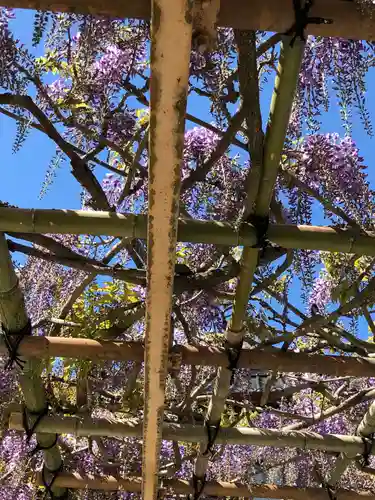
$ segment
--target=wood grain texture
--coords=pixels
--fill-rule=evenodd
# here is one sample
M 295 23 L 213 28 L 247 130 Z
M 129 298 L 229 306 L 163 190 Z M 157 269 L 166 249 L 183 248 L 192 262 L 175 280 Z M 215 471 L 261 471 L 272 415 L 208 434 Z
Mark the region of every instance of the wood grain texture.
M 291 0 L 222 0 L 218 22 L 219 26 L 227 26 L 242 29 L 256 29 L 283 33 L 292 25 L 294 17 Z M 347 0 L 316 0 L 314 6 L 311 10 L 311 15 L 333 20 L 333 24 L 323 25 L 310 25 L 307 30 L 308 34 L 356 39 L 375 40 L 375 16 L 371 18 L 364 16 L 359 10 L 355 2 Z M 150 19 L 151 11 L 151 0 L 113 0 L 109 2 L 103 2 L 99 0 L 68 0 L 57 2 L 50 0 L 2 0 L 2 5 L 8 7 L 48 10 L 59 12 L 87 13 L 121 18 L 125 17 L 143 19 Z

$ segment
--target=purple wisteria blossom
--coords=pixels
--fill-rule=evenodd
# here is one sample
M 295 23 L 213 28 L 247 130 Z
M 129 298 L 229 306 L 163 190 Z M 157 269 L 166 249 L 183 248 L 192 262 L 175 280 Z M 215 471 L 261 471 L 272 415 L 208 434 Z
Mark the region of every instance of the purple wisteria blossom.
M 313 285 L 308 301 L 308 308 L 310 312 L 312 307 L 315 304 L 318 308 L 319 311 L 322 315 L 326 310 L 326 308 L 331 301 L 331 293 L 334 287 L 334 284 L 331 277 L 326 272 L 322 272 L 319 278 L 316 279 Z
M 222 85 L 230 70 L 231 63 L 234 59 L 234 52 L 235 48 L 234 39 L 234 34 L 232 28 L 220 28 L 218 31 L 216 45 L 213 50 L 205 50 L 203 53 L 193 47 L 191 54 L 190 65 L 190 73 L 194 84 L 197 79 L 208 91 L 215 93 L 219 92 Z
M 107 134 L 107 138 L 111 141 L 117 144 L 121 145 L 130 140 L 134 133 L 134 129 L 136 121 L 135 117 L 133 112 L 128 109 L 125 109 L 120 112 L 112 115 L 109 121 Z
M 256 358 L 258 352 L 271 358 L 294 359 L 297 351 L 311 352 L 312 365 L 306 364 L 306 373 L 268 372 L 268 366 L 237 369 L 225 398 L 220 426 L 258 428 L 264 436 L 277 429 L 303 429 L 323 434 L 354 434 L 371 401 L 374 378 L 340 377 L 308 373 L 327 346 L 318 339 L 319 331 L 298 334 L 314 303 L 321 316 L 330 311 L 337 295 L 335 285 L 349 286 L 372 261 L 369 255 L 353 261 L 339 253 L 329 258 L 321 253 L 298 250 L 264 265 L 269 248 L 249 250 L 259 261 L 254 275 L 254 265 L 238 268 L 244 253 L 240 236 L 252 228 L 239 220 L 248 187 L 247 177 L 255 162 L 246 149 L 251 133 L 245 120 L 230 147 L 215 154 L 233 111 L 246 101 L 240 94 L 234 30 L 218 29 L 218 42 L 212 51 L 197 51 L 194 43 L 190 61 L 189 97 L 202 94 L 207 106 L 197 107 L 198 123 L 213 120 L 217 134 L 208 125 L 186 129 L 181 170 L 180 218 L 210 220 L 210 234 L 239 234 L 230 243 L 208 244 L 179 241 L 176 247 L 175 285 L 171 305 L 171 346 L 191 343 L 221 360 L 221 367 L 200 365 L 180 364 L 167 367 L 163 419 L 167 426 L 204 426 L 217 384 L 217 373 L 226 373 L 230 359 L 223 358 L 226 334 L 235 322 L 244 336 L 244 347 Z M 43 36 L 47 39 L 46 58 L 36 62 L 33 55 L 15 41 L 10 30 L 12 12 L 2 8 L 0 14 L 1 82 L 8 92 L 27 90 L 63 137 L 87 165 L 72 162 L 73 169 L 82 167 L 82 176 L 94 173 L 116 219 L 116 212 L 147 214 L 149 181 L 148 114 L 150 79 L 148 55 L 150 44 L 149 23 L 71 14 L 39 14 L 38 19 L 48 19 Z M 373 58 L 373 44 L 350 40 L 309 37 L 307 44 L 289 131 L 281 162 L 305 187 L 305 191 L 286 181 L 281 170 L 270 208 L 270 247 L 275 245 L 272 234 L 278 235 L 281 254 L 292 245 L 284 239 L 282 223 L 322 224 L 322 217 L 337 224 L 339 217 L 322 208 L 306 190 L 307 186 L 367 230 L 373 228 L 373 194 L 361 155 L 349 132 L 352 115 L 358 111 L 368 132 L 372 130 L 364 105 L 365 77 Z M 18 276 L 32 324 L 45 319 L 31 334 L 94 339 L 108 346 L 123 341 L 136 353 L 145 337 L 148 241 L 123 237 L 119 235 L 54 235 L 50 261 L 29 257 L 22 263 Z M 143 426 L 145 414 L 145 368 L 142 356 L 133 361 L 55 358 L 51 363 L 43 361 L 40 374 L 52 414 L 66 419 L 65 408 L 84 421 L 104 419 L 115 429 Z M 328 474 L 333 467 L 337 456 L 314 450 L 275 447 L 270 446 L 238 445 L 215 445 L 206 478 L 250 485 L 264 482 L 322 489 L 315 475 L 315 465 Z M 131 437 L 61 435 L 58 439 L 66 472 L 126 477 L 142 476 L 142 440 L 135 430 Z M 24 432 L 8 431 L 6 419 L 0 417 L 0 499 L 30 500 L 40 493 L 31 483 L 32 473 L 42 468 L 43 452 L 28 456 L 36 438 L 27 446 Z M 159 480 L 173 476 L 191 482 L 200 445 L 183 440 L 176 443 L 161 441 Z M 5 356 L 0 359 L 0 416 L 5 417 L 10 402 L 22 403 L 22 394 L 17 384 L 18 370 L 3 372 Z M 318 126 L 335 90 L 347 135 L 321 134 Z M 80 500 L 141 500 L 140 493 L 81 490 L 68 493 Z M 263 98 L 278 55 L 278 45 L 258 57 L 259 87 Z M 338 485 L 375 492 L 375 480 L 351 466 Z M 92 211 L 96 208 L 83 186 L 82 209 Z M 258 31 L 251 42 L 258 48 L 269 35 Z M 364 393 L 366 401 L 357 400 L 338 413 L 337 407 Z M 15 59 L 25 65 L 25 73 L 11 69 Z M 358 286 L 361 292 L 370 281 L 372 268 Z M 302 280 L 310 286 L 301 298 L 299 293 Z M 247 294 L 244 301 L 236 292 L 238 283 Z M 347 341 L 347 358 L 357 354 Z M 245 314 L 233 322 L 233 309 Z M 326 269 L 313 281 L 323 261 Z M 197 355 L 190 346 L 181 351 Z M 333 351 L 341 355 L 343 343 Z M 35 250 L 48 251 L 35 243 Z M 210 118 L 201 116 L 210 108 Z M 368 353 L 375 349 L 367 342 Z M 143 150 L 135 156 L 140 143 Z
M 106 49 L 104 53 L 96 63 L 93 66 L 92 70 L 97 80 L 97 84 L 105 86 L 112 85 L 118 85 L 121 83 L 124 73 L 130 70 L 131 60 L 131 54 L 130 50 L 122 50 L 118 47 L 110 44 Z
M 202 218 L 228 220 L 236 218 L 244 197 L 244 192 L 243 188 L 246 175 L 246 169 L 238 164 L 235 157 L 225 154 L 215 162 L 202 182 L 196 183 L 192 189 L 188 189 L 183 195 L 183 199 L 189 212 L 196 217 Z M 200 170 L 210 158 L 218 143 L 219 139 L 218 135 L 213 132 L 201 127 L 196 127 L 186 132 L 185 136 L 184 161 L 182 169 L 183 179 L 189 176 L 192 170 Z
M 294 167 L 296 176 L 328 200 L 344 209 L 347 215 L 363 226 L 371 227 L 374 207 L 374 196 L 367 179 L 366 168 L 353 139 L 349 137 L 340 138 L 338 134 L 314 134 L 305 137 L 297 151 Z M 295 207 L 297 202 L 293 199 L 295 194 L 292 189 L 289 193 L 291 205 Z
M 349 128 L 353 111 L 358 112 L 367 131 L 372 134 L 372 129 L 366 109 L 364 95 L 366 87 L 365 77 L 369 68 L 373 65 L 374 57 L 373 45 L 362 41 L 348 40 L 340 38 L 315 37 L 309 36 L 307 42 L 298 85 L 297 97 L 290 125 L 290 132 L 299 135 L 305 125 L 316 131 L 319 127 L 321 113 L 329 108 L 332 90 L 336 93 L 340 106 L 340 113 L 345 125 Z
M 14 90 L 19 87 L 19 78 L 16 77 L 16 73 L 13 66 L 12 66 L 18 56 L 17 49 L 17 40 L 15 40 L 9 26 L 9 22 L 15 17 L 13 9 L 11 9 L 0 7 L 0 49 L 1 53 L 0 64 L 0 86 L 6 88 Z
M 71 81 L 61 78 L 59 78 L 55 80 L 55 81 L 48 85 L 47 89 L 49 94 L 52 98 L 56 100 L 63 99 L 67 96 L 71 87 Z

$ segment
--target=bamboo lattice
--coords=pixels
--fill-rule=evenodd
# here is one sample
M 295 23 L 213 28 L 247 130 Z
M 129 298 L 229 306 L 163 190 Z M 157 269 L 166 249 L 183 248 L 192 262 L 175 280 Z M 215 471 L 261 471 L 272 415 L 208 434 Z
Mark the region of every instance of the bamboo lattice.
M 293 22 L 292 2 L 285 0 L 197 2 L 192 6 L 188 0 L 157 0 L 132 2 L 96 2 L 80 0 L 55 4 L 48 1 L 3 0 L 8 6 L 70 11 L 151 19 L 151 48 L 149 162 L 149 202 L 147 215 L 113 213 L 93 176 L 82 169 L 79 150 L 73 150 L 29 97 L 0 95 L 0 104 L 29 110 L 35 121 L 32 126 L 52 138 L 69 157 L 74 175 L 95 201 L 95 211 L 24 209 L 6 206 L 0 208 L 0 315 L 3 326 L 10 332 L 24 332 L 17 353 L 23 365 L 18 374 L 25 405 L 28 430 L 36 431 L 37 442 L 44 450 L 45 471 L 55 498 L 62 498 L 69 489 L 123 490 L 142 494 L 146 500 L 153 500 L 162 495 L 197 495 L 197 485 L 173 477 L 159 481 L 161 440 L 181 441 L 200 444 L 194 467 L 194 477 L 201 494 L 222 497 L 308 498 L 327 500 L 327 490 L 316 487 L 306 488 L 261 484 L 250 487 L 242 484 L 205 481 L 214 444 L 245 444 L 324 451 L 338 454 L 336 469 L 328 482 L 333 487 L 348 465 L 364 454 L 375 455 L 375 448 L 370 438 L 375 430 L 375 403 L 371 404 L 354 435 L 320 434 L 304 430 L 303 425 L 280 430 L 239 427 L 220 427 L 221 418 L 230 394 L 233 373 L 236 368 L 269 370 L 276 372 L 305 372 L 335 376 L 375 377 L 375 346 L 347 334 L 339 334 L 356 347 L 356 356 L 297 353 L 269 346 L 257 350 L 243 345 L 248 301 L 254 289 L 263 237 L 276 246 L 282 247 L 284 256 L 292 249 L 329 251 L 375 257 L 375 234 L 354 226 L 347 228 L 269 223 L 262 232 L 259 227 L 269 216 L 301 64 L 306 42 L 287 35 L 280 36 L 279 60 L 267 128 L 263 137 L 260 108 L 254 109 L 252 97 L 258 90 L 258 82 L 249 76 L 258 63 L 246 48 L 256 41 L 253 29 L 271 30 L 283 33 Z M 181 184 L 181 167 L 185 121 L 192 118 L 186 111 L 192 31 L 198 25 L 212 44 L 217 24 L 237 28 L 236 40 L 241 68 L 238 75 L 240 93 L 245 96 L 229 137 L 222 134 L 222 153 L 233 143 L 247 149 L 235 136 L 242 123 L 257 131 L 248 147 L 253 164 L 247 185 L 242 225 L 234 225 L 226 221 L 203 221 L 185 217 L 180 201 L 180 192 L 186 190 L 190 181 Z M 31 336 L 31 325 L 10 256 L 12 251 L 86 272 L 91 277 L 108 276 L 124 282 L 147 287 L 146 301 L 140 314 L 145 316 L 145 337 L 143 343 L 100 339 L 101 330 L 95 339 Z M 77 416 L 49 415 L 42 375 L 43 360 L 52 357 L 71 358 L 100 362 L 104 360 L 144 362 L 145 370 L 143 423 L 132 423 Z M 221 346 L 171 345 L 173 296 L 197 289 L 210 279 L 215 283 L 221 272 L 190 276 L 180 275 L 175 268 L 177 241 L 243 248 L 241 260 L 221 273 L 229 279 L 238 277 L 237 289 L 230 297 L 234 304 L 231 318 Z M 142 477 L 85 476 L 63 470 L 62 456 L 56 434 L 79 436 L 135 437 L 143 439 Z M 195 425 L 164 422 L 164 393 L 168 373 L 177 372 L 184 364 L 192 366 L 215 366 L 217 371 L 204 422 Z M 117 268 L 104 261 L 83 259 L 74 251 L 52 243 L 44 234 L 67 234 L 108 235 L 129 240 L 147 240 L 147 270 Z M 332 19 L 332 24 L 309 25 L 307 33 L 350 38 L 375 39 L 375 20 L 360 15 L 352 2 L 320 0 L 314 6 L 313 14 Z M 372 278 L 362 290 L 327 315 L 302 318 L 297 332 L 318 331 L 328 344 L 337 345 L 337 336 L 329 329 L 340 317 L 360 306 L 375 290 L 375 282 Z M 9 408 L 9 429 L 25 430 L 25 415 L 20 407 Z M 375 392 L 367 391 L 329 410 L 321 419 L 338 412 L 347 405 L 375 399 Z M 374 498 L 374 493 L 337 490 L 334 497 L 340 500 Z M 256 407 L 275 396 L 275 392 L 252 395 Z M 49 320 L 57 330 L 70 322 L 62 315 Z M 14 238 L 32 242 L 32 246 L 6 239 L 3 232 Z M 5 340 L 0 340 L 0 355 L 9 353 Z M 287 171 L 284 176 L 291 182 L 299 182 Z M 37 477 L 37 483 L 45 485 L 45 478 Z M 235 356 L 228 363 L 228 349 Z M 210 443 L 210 432 L 216 435 Z

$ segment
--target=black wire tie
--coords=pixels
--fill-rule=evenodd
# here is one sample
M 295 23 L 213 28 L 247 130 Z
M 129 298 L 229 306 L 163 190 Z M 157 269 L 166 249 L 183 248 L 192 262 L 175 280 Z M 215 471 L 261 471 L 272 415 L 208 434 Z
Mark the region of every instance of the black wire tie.
M 206 419 L 205 424 L 205 425 L 207 433 L 207 443 L 206 450 L 201 454 L 204 456 L 210 455 L 211 458 L 214 452 L 213 448 L 219 432 L 220 428 L 220 420 L 213 426 L 212 427 Z
M 243 339 L 241 342 L 234 347 L 231 347 L 228 343 L 225 348 L 229 363 L 227 369 L 231 371 L 232 373 L 230 383 L 232 385 L 234 380 L 234 376 L 237 369 L 238 362 L 240 357 L 243 344 Z
M 26 435 L 26 442 L 29 443 L 38 425 L 44 416 L 48 415 L 48 404 L 41 412 L 27 412 L 25 407 L 23 407 L 23 415 L 22 417 L 23 425 Z M 38 443 L 28 454 L 33 455 L 39 451 L 48 450 L 52 448 L 56 445 L 58 438 L 58 434 L 55 434 L 54 441 L 49 445 L 45 446 Z M 32 415 L 37 417 L 31 427 L 29 426 L 28 419 L 28 414 Z
M 375 433 L 371 434 L 367 437 L 362 437 L 362 441 L 364 445 L 364 450 L 362 456 L 358 461 L 359 464 L 362 468 L 367 467 L 370 465 L 370 459 L 371 453 L 374 443 L 375 437 Z
M 329 499 L 330 500 L 335 500 L 337 499 L 336 492 L 335 488 L 331 485 L 327 483 L 323 485 L 326 489 Z
M 254 226 L 257 238 L 257 243 L 251 247 L 260 249 L 265 250 L 269 243 L 267 238 L 267 234 L 269 225 L 269 216 L 260 216 L 255 214 L 251 214 L 247 219 L 247 222 Z
M 61 461 L 61 463 L 57 469 L 53 470 L 51 470 L 47 469 L 49 473 L 53 475 L 53 476 L 50 482 L 48 483 L 46 476 L 46 469 L 45 464 L 43 465 L 42 472 L 42 481 L 44 486 L 46 490 L 46 494 L 44 496 L 45 499 L 49 493 L 51 500 L 53 500 L 57 498 L 54 494 L 52 490 L 52 487 L 55 481 L 59 474 L 62 470 L 63 465 Z
M 306 42 L 305 29 L 310 24 L 320 25 L 318 24 L 332 24 L 334 20 L 330 19 L 326 19 L 321 17 L 309 16 L 309 12 L 314 3 L 314 0 L 305 0 L 302 6 L 301 0 L 293 0 L 293 6 L 294 10 L 295 20 L 293 24 L 284 34 L 289 36 L 294 34 L 289 46 L 293 47 L 295 41 L 298 37 L 302 41 Z
M 2 323 L 1 325 L 2 335 L 4 338 L 5 345 L 8 351 L 9 358 L 5 365 L 5 370 L 11 370 L 15 363 L 22 370 L 26 361 L 21 359 L 18 353 L 18 349 L 23 339 L 27 336 L 31 335 L 32 329 L 30 319 L 25 326 L 21 329 L 17 331 L 11 331 L 6 328 Z M 15 337 L 15 340 L 12 338 Z
M 193 479 L 192 479 L 194 490 L 193 500 L 199 500 L 203 492 L 206 482 L 206 475 L 202 478 L 197 477 L 194 473 L 193 475 Z M 188 500 L 191 500 L 191 495 L 188 495 Z

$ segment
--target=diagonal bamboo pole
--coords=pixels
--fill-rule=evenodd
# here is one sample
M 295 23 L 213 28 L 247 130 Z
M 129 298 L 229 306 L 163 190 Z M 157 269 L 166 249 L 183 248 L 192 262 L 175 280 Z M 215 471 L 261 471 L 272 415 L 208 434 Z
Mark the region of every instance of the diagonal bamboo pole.
M 289 352 L 285 352 L 279 349 L 267 350 L 248 349 L 243 348 L 238 363 L 238 368 L 267 369 L 283 372 L 305 372 L 337 376 L 344 375 L 360 377 L 375 377 L 375 359 L 356 356 L 345 356 L 310 354 Z M 119 361 L 131 361 L 142 362 L 144 358 L 144 347 L 142 342 L 129 342 L 102 340 L 96 340 L 81 338 L 46 337 L 37 336 L 25 338 L 20 345 L 19 350 L 20 355 L 28 358 L 47 359 L 51 357 L 60 357 L 89 360 L 98 362 L 106 360 Z M 171 364 L 175 365 L 179 363 L 194 366 L 214 366 L 225 367 L 229 362 L 224 348 L 186 345 L 174 346 L 173 352 L 170 356 Z M 4 342 L 0 340 L 0 356 L 7 353 Z
M 205 484 L 203 494 L 212 497 L 233 497 L 304 500 L 308 499 L 313 500 L 328 500 L 327 491 L 323 488 L 301 488 L 293 486 L 281 486 L 274 484 L 262 484 L 246 485 L 235 482 L 227 483 L 229 482 L 210 481 Z M 93 489 L 105 491 L 125 491 L 137 493 L 141 492 L 141 478 L 137 477 L 124 478 L 116 476 L 82 475 L 78 473 L 64 473 L 59 476 L 56 481 L 57 485 L 68 487 L 72 489 Z M 166 493 L 169 498 L 173 498 L 174 495 L 179 496 L 194 493 L 194 489 L 187 481 L 179 479 L 164 479 L 162 487 L 160 490 L 162 494 Z M 363 500 L 373 498 L 375 494 L 370 491 L 361 491 L 357 492 L 349 490 L 340 489 L 335 492 L 335 498 L 338 500 Z M 42 484 L 40 476 L 37 479 L 38 484 Z
M 261 170 L 261 177 L 258 192 L 256 196 L 255 216 L 264 218 L 268 216 L 270 204 L 278 172 L 281 154 L 284 144 L 288 124 L 304 49 L 304 43 L 296 40 L 294 46 L 290 46 L 290 37 L 283 37 L 283 41 L 280 51 L 280 57 L 271 104 L 269 121 L 265 138 L 263 154 L 263 165 L 259 166 Z M 244 319 L 246 312 L 254 274 L 258 263 L 258 251 L 250 248 L 244 248 L 242 260 L 242 270 L 240 274 L 235 296 L 234 307 L 230 328 L 234 334 L 242 332 Z M 238 344 L 242 338 L 235 338 L 232 343 Z
M 364 437 L 368 437 L 374 433 L 375 431 L 375 403 L 372 403 L 369 407 L 363 418 L 358 426 L 357 430 L 357 434 L 360 436 Z
M 375 432 L 375 404 L 373 401 L 370 405 L 362 419 L 357 428 L 356 434 L 362 438 L 371 438 Z M 337 459 L 334 467 L 330 474 L 327 483 L 333 486 L 338 482 L 340 478 L 345 472 L 347 468 L 352 461 L 352 457 L 348 456 L 344 451 Z
M 6 208 L 0 206 L 0 231 L 7 232 L 65 234 L 82 234 L 115 236 L 133 239 L 145 239 L 147 235 L 147 217 L 143 215 L 123 214 L 108 212 L 96 212 L 76 210 L 57 210 Z M 363 233 L 353 229 L 343 229 L 320 226 L 286 225 L 270 224 L 267 235 L 268 239 L 273 243 L 287 249 L 296 249 L 317 250 L 375 256 L 375 232 Z M 230 246 L 242 245 L 246 247 L 255 245 L 257 241 L 255 229 L 250 223 L 239 229 L 229 223 L 222 221 L 212 221 L 179 219 L 178 230 L 178 240 L 195 243 L 203 243 Z
M 262 429 L 243 427 L 221 427 L 218 433 L 217 440 L 218 444 L 265 446 L 271 446 L 277 448 L 284 448 L 291 447 L 306 450 L 318 450 L 338 453 L 343 451 L 349 457 L 353 458 L 363 453 L 365 448 L 362 438 L 358 436 L 328 434 L 324 435 L 309 431 L 283 431 L 272 429 Z M 95 419 L 90 417 L 70 416 L 46 416 L 38 424 L 38 430 L 49 433 L 54 432 L 74 435 L 78 437 L 89 436 L 105 436 L 114 438 L 130 437 L 141 438 L 143 430 L 142 423 L 136 424 L 103 419 Z M 180 441 L 190 443 L 207 443 L 207 434 L 204 427 L 186 424 L 163 423 L 161 427 L 163 440 Z M 22 416 L 21 412 L 11 412 L 9 418 L 9 428 L 16 430 L 23 430 Z M 375 444 L 369 450 L 370 455 L 375 455 Z
M 263 164 L 253 165 L 249 180 L 249 198 L 254 178 L 261 174 L 254 214 L 257 218 L 268 218 L 270 202 L 278 173 L 279 164 L 287 130 L 305 44 L 301 41 L 296 40 L 293 47 L 290 45 L 291 37 L 283 37 L 277 74 L 271 103 L 269 120 L 263 148 Z M 232 316 L 230 324 L 226 334 L 226 342 L 230 348 L 239 349 L 245 332 L 243 323 L 245 317 L 254 275 L 258 264 L 259 251 L 247 246 L 243 251 L 241 262 L 241 269 L 236 290 Z M 232 372 L 229 366 L 219 368 L 214 388 L 214 392 L 207 411 L 206 422 L 211 426 L 216 426 L 220 424 L 221 415 L 224 410 L 231 384 Z M 197 458 L 195 466 L 195 475 L 203 482 L 211 455 L 203 448 Z M 252 212 L 251 199 L 249 199 L 246 213 Z
M 10 332 L 16 332 L 26 327 L 29 320 L 25 307 L 23 295 L 18 283 L 18 279 L 12 264 L 4 235 L 0 232 L 0 319 L 3 326 Z M 42 380 L 40 374 L 42 369 L 40 360 L 36 358 L 29 359 L 24 364 L 23 369 L 19 371 L 18 378 L 26 407 L 29 412 L 39 413 L 46 409 L 47 405 L 46 397 Z M 42 447 L 52 447 L 44 451 L 44 458 L 47 471 L 57 471 L 62 465 L 62 460 L 58 446 L 54 444 L 55 440 L 55 434 L 44 434 L 36 433 L 36 437 L 38 444 Z M 66 489 L 53 485 L 52 490 L 57 498 L 61 497 L 66 494 Z M 20 430 L 24 430 L 23 424 Z
M 152 500 L 157 498 L 159 464 L 161 451 L 161 427 L 163 420 L 165 386 L 168 366 L 168 353 L 170 344 L 173 283 L 178 222 L 180 185 L 180 173 L 183 149 L 184 133 L 184 118 L 186 110 L 192 30 L 192 19 L 191 6 L 188 0 L 152 0 L 151 27 L 150 125 L 149 140 L 149 189 L 147 246 L 148 250 L 145 345 L 144 420 L 142 462 L 142 495 L 144 500 Z

